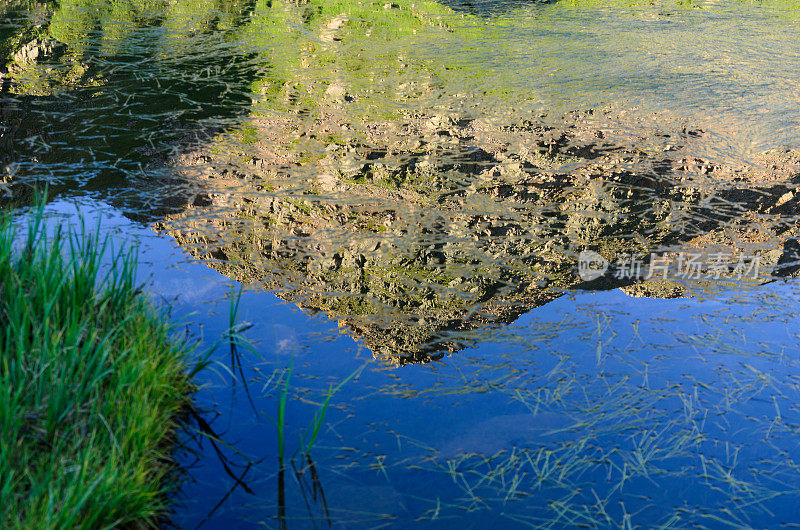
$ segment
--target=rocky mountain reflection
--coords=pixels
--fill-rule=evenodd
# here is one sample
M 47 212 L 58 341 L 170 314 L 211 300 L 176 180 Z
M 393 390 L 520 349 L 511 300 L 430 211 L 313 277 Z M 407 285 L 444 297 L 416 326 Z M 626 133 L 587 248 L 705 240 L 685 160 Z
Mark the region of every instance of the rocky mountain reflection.
M 507 322 L 564 294 L 565 290 L 622 288 L 632 295 L 667 297 L 696 294 L 726 286 L 762 283 L 789 273 L 796 233 L 798 154 L 785 148 L 764 153 L 758 162 L 738 165 L 717 164 L 692 155 L 706 140 L 704 132 L 683 127 L 672 130 L 640 128 L 634 136 L 615 116 L 578 113 L 551 119 L 476 118 L 450 113 L 356 122 L 337 119 L 348 102 L 341 101 L 308 115 L 275 119 L 254 116 L 241 130 L 223 135 L 177 162 L 178 167 L 197 187 L 193 206 L 159 224 L 193 255 L 229 277 L 246 284 L 256 284 L 305 309 L 324 312 L 369 347 L 375 356 L 397 363 L 424 362 L 473 343 L 482 329 Z M 611 263 L 626 255 L 640 256 L 646 268 L 653 252 L 672 263 L 678 273 L 683 253 L 726 256 L 725 275 L 705 270 L 695 278 L 645 274 L 635 277 L 612 270 L 596 280 L 584 282 L 578 274 L 578 255 L 585 250 L 597 252 Z M 734 277 L 735 263 L 740 255 L 756 257 L 761 268 L 755 277 Z
M 308 310 L 325 312 L 382 358 L 398 363 L 423 362 L 474 343 L 485 328 L 505 323 L 572 290 L 622 288 L 631 295 L 672 297 L 766 282 L 795 273 L 800 153 L 779 146 L 798 143 L 796 128 L 786 122 L 796 100 L 794 79 L 770 66 L 778 58 L 757 54 L 727 56 L 725 28 L 708 33 L 664 64 L 658 47 L 687 36 L 666 24 L 651 29 L 648 20 L 694 19 L 719 23 L 717 15 L 685 9 L 682 3 L 632 7 L 632 17 L 576 18 L 568 3 L 503 7 L 485 17 L 434 2 L 362 2 L 344 7 L 329 0 L 180 2 L 74 0 L 60 3 L 14 3 L 2 8 L 2 51 L 10 59 L 2 69 L 1 190 L 23 198 L 28 184 L 46 182 L 51 190 L 91 190 L 138 219 L 154 220 L 193 255 L 233 279 L 262 287 Z M 697 66 L 696 50 L 716 49 L 739 76 L 724 76 L 712 68 L 692 70 L 691 91 L 674 74 Z M 687 254 L 707 256 L 695 277 L 651 274 L 654 254 L 681 272 Z M 579 276 L 578 259 L 585 250 L 613 264 L 607 273 L 589 282 Z M 643 274 L 628 274 L 613 265 L 628 257 L 641 262 Z M 738 266 L 743 255 L 759 263 L 757 274 L 743 278 Z M 781 78 L 767 89 L 756 82 L 766 71 Z M 630 28 L 633 23 L 647 25 L 647 33 Z M 637 72 L 637 83 L 621 83 Z M 504 54 L 486 51 L 500 45 Z

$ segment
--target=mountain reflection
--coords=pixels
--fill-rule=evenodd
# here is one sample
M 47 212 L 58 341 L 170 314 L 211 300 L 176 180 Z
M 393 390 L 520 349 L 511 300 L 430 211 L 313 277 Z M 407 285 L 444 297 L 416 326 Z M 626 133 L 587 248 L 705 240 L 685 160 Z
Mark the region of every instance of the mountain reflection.
M 632 295 L 667 297 L 696 294 L 726 286 L 769 282 L 788 242 L 793 242 L 797 153 L 782 149 L 764 154 L 762 163 L 745 166 L 716 165 L 690 155 L 705 138 L 700 130 L 671 134 L 653 131 L 647 141 L 658 147 L 646 152 L 639 147 L 643 139 L 596 127 L 593 116 L 574 113 L 557 126 L 543 119 L 500 125 L 495 121 L 436 115 L 360 123 L 368 133 L 357 140 L 339 135 L 356 127 L 316 120 L 266 120 L 256 117 L 245 127 L 252 140 L 241 142 L 242 131 L 225 134 L 177 162 L 177 168 L 196 184 L 194 205 L 159 224 L 195 257 L 238 282 L 258 285 L 305 309 L 324 312 L 366 344 L 376 356 L 396 363 L 423 362 L 472 344 L 484 328 L 514 321 L 517 317 L 562 295 L 566 290 L 623 288 Z M 586 249 L 613 263 L 626 255 L 639 256 L 646 269 L 652 252 L 676 264 L 685 254 L 728 255 L 727 273 L 687 279 L 622 275 L 613 270 L 589 283 L 578 277 L 578 255 Z M 758 259 L 758 277 L 734 278 L 735 260 L 744 255 Z

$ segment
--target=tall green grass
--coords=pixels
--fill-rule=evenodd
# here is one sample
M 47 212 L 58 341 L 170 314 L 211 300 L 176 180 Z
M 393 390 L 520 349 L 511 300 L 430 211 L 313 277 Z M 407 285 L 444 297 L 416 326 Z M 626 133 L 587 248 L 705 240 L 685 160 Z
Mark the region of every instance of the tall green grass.
M 135 280 L 135 251 L 112 251 L 98 232 L 81 234 L 56 228 L 49 231 L 40 208 L 32 213 L 25 228 L 16 227 L 7 214 L 0 219 L 0 440 L 0 528 L 95 528 L 155 526 L 164 513 L 169 453 L 177 419 L 192 390 L 187 374 L 186 347 L 172 342 L 168 326 L 138 289 Z M 103 253 L 112 257 L 110 269 L 102 267 Z

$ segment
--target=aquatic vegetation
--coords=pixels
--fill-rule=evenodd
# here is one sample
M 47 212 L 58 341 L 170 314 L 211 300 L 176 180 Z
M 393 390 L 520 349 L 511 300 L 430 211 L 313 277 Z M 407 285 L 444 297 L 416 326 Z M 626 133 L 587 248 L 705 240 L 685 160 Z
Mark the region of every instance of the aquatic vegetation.
M 307 442 L 302 450 L 304 456 L 308 458 L 316 440 L 324 423 L 326 414 L 332 397 L 337 392 L 347 383 L 361 373 L 364 367 L 363 366 L 351 374 L 336 386 L 331 385 L 327 392 L 323 401 L 319 408 L 314 413 L 314 417 L 310 429 Z M 288 376 L 287 381 L 288 384 Z
M 135 280 L 136 250 L 111 250 L 110 243 L 96 232 L 71 232 L 44 220 L 41 208 L 30 213 L 26 226 L 6 212 L 0 222 L 0 395 L 0 433 L 5 441 L 0 451 L 0 524 L 7 528 L 103 528 L 115 526 L 153 524 L 165 514 L 171 449 L 182 408 L 187 404 L 192 387 L 187 377 L 187 347 L 176 340 L 156 309 L 141 292 Z M 102 257 L 113 257 L 110 267 L 103 264 Z
M 487 382 L 482 398 L 480 385 L 453 394 L 451 385 L 416 384 L 423 392 L 395 396 L 415 411 L 419 401 L 432 401 L 462 419 L 464 427 L 441 428 L 438 447 L 423 428 L 417 431 L 419 445 L 433 445 L 428 455 L 409 450 L 410 440 L 404 437 L 404 449 L 380 460 L 389 482 L 399 487 L 409 474 L 432 485 L 420 499 L 419 521 L 469 517 L 474 521 L 491 516 L 515 525 L 545 527 L 582 524 L 592 527 L 650 525 L 679 527 L 723 521 L 746 526 L 791 519 L 791 507 L 798 495 L 793 460 L 782 448 L 796 419 L 782 415 L 797 396 L 792 376 L 767 377 L 766 365 L 775 370 L 780 363 L 797 364 L 796 354 L 760 359 L 758 348 L 773 349 L 759 338 L 736 337 L 742 315 L 729 320 L 728 307 L 686 319 L 693 325 L 695 318 L 714 322 L 717 331 L 713 336 L 697 337 L 693 356 L 654 318 L 637 323 L 628 315 L 608 316 L 589 308 L 585 319 L 573 317 L 560 322 L 541 315 L 526 329 L 517 326 L 518 340 L 528 336 L 532 344 L 509 345 L 502 335 L 481 349 L 482 355 L 471 360 L 476 351 L 452 359 L 458 370 L 438 370 L 454 381 Z M 604 356 L 598 364 L 594 349 L 599 340 L 604 344 Z M 369 451 L 358 459 L 364 469 L 372 468 Z M 392 431 L 371 437 L 391 445 Z M 625 332 L 626 324 L 637 325 L 639 340 Z M 393 433 L 412 433 L 392 424 Z M 682 359 L 684 370 L 674 368 L 675 359 Z M 505 393 L 521 406 L 502 400 Z M 554 341 L 551 334 L 559 327 L 563 330 Z M 491 352 L 499 347 L 507 351 L 500 356 Z M 718 366 L 716 370 L 697 369 L 705 365 Z M 679 491 L 682 501 L 672 502 Z M 790 310 L 785 317 L 797 319 Z

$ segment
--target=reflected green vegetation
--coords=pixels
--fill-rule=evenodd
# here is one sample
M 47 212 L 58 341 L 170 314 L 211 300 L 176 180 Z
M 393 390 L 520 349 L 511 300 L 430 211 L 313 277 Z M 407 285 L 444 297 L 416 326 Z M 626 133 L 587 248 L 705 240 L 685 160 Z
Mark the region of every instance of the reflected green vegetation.
M 5 528 L 102 528 L 153 524 L 165 514 L 166 476 L 170 470 L 169 457 L 180 411 L 186 405 L 192 388 L 186 377 L 187 350 L 172 340 L 169 328 L 134 284 L 135 252 L 118 252 L 109 271 L 100 264 L 108 245 L 98 235 L 65 233 L 44 222 L 41 211 L 31 214 L 28 226 L 22 228 L 6 213 L 0 226 L 0 396 L 0 433 L 5 441 L 0 450 L 0 523 Z
M 181 11 L 187 6 L 177 3 L 121 3 L 119 9 L 112 9 L 113 2 L 66 2 L 38 5 L 36 14 L 10 10 L 6 20 L 14 32 L 9 38 L 10 51 L 4 63 L 2 110 L 4 118 L 2 131 L 4 172 L 0 180 L 4 194 L 27 195 L 31 184 L 48 185 L 56 194 L 97 190 L 130 207 L 129 211 L 161 210 L 185 200 L 185 183 L 175 181 L 163 168 L 165 160 L 187 144 L 218 131 L 224 121 L 239 113 L 238 106 L 250 101 L 247 92 L 255 67 L 241 55 L 241 47 L 226 36 L 232 29 L 249 16 L 250 2 L 235 2 L 206 2 L 203 10 Z M 208 52 L 209 47 L 225 57 L 225 62 Z M 94 28 L 87 33 L 79 28 Z
M 15 84 L 14 90 L 22 94 L 43 95 L 80 86 L 102 85 L 109 74 L 104 67 L 103 57 L 116 57 L 125 61 L 133 60 L 149 48 L 158 48 L 167 53 L 190 54 L 191 43 L 197 41 L 194 36 L 212 31 L 224 31 L 233 29 L 240 23 L 248 4 L 248 0 L 219 0 L 211 2 L 167 2 L 163 0 L 140 0 L 113 2 L 102 0 L 68 0 L 61 2 L 45 2 L 36 4 L 36 10 L 28 9 L 23 23 L 11 44 L 10 57 L 10 71 Z M 6 16 L 25 11 L 19 6 L 7 8 Z M 155 27 L 165 28 L 159 36 L 144 30 Z

